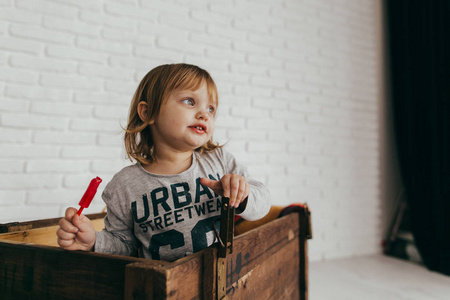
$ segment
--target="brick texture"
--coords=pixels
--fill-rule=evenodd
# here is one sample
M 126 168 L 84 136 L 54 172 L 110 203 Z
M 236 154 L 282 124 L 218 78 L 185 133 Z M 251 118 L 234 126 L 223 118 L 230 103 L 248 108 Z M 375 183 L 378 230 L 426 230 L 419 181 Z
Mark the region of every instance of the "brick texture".
M 380 171 L 380 97 L 379 82 L 382 57 L 380 53 L 381 1 L 337 0 L 223 1 L 53 0 L 0 0 L 0 223 L 62 216 L 66 207 L 76 205 L 91 179 L 98 175 L 105 180 L 87 213 L 99 212 L 104 205 L 100 197 L 102 189 L 117 170 L 131 163 L 125 160 L 121 126 L 125 125 L 130 101 L 139 81 L 151 68 L 164 63 L 185 62 L 199 65 L 209 71 L 218 84 L 220 104 L 215 138 L 226 146 L 249 170 L 254 176 L 267 184 L 271 191 L 274 205 L 307 202 L 312 209 L 314 236 L 309 251 L 312 261 L 379 252 L 382 235 L 380 227 Z

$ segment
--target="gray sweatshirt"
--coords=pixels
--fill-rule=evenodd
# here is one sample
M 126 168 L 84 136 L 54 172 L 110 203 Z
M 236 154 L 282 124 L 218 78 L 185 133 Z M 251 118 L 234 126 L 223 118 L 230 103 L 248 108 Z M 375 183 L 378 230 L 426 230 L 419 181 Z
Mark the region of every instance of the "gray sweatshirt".
M 250 193 L 245 210 L 239 215 L 246 220 L 258 220 L 267 214 L 270 208 L 270 198 L 268 190 L 261 182 L 251 179 L 248 175 L 245 168 L 238 164 L 233 156 L 222 149 L 201 154 L 194 152 L 192 165 L 184 172 L 174 175 L 158 175 L 148 172 L 139 163 L 126 167 L 116 174 L 105 188 L 102 197 L 107 206 L 107 215 L 105 219 L 105 230 L 96 233 L 95 252 L 124 255 L 138 255 L 142 257 L 159 260 L 172 261 L 203 249 L 209 246 L 215 242 L 213 223 L 217 221 L 221 212 L 221 197 L 212 190 L 200 184 L 200 178 L 205 177 L 216 180 L 227 174 L 238 174 L 245 177 L 250 186 Z

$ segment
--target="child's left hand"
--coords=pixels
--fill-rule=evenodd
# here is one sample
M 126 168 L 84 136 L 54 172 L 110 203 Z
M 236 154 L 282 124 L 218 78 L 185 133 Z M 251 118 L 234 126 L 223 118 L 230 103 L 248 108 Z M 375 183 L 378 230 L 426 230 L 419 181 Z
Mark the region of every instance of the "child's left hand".
M 219 181 L 212 180 L 207 178 L 201 178 L 200 183 L 205 186 L 211 188 L 215 193 L 225 197 L 229 198 L 230 207 L 231 206 L 236 208 L 248 197 L 250 190 L 249 184 L 243 176 L 235 174 L 227 174 L 222 177 Z

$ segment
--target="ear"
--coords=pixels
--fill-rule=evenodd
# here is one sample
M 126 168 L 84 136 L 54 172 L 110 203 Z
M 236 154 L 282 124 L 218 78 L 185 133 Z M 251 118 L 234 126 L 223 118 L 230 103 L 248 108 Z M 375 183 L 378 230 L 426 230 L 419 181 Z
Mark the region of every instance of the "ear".
M 147 122 L 148 113 L 148 104 L 144 102 L 139 102 L 137 109 L 138 114 L 140 118 L 144 123 Z M 153 118 L 152 120 L 149 121 L 149 124 L 153 124 L 154 122 Z

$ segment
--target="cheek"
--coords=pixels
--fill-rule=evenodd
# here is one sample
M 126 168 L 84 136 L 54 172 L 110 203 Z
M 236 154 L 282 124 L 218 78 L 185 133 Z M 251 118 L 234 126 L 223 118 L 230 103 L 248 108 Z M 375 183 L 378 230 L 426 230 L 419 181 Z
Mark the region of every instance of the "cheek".
M 174 113 L 166 116 L 165 122 L 170 126 L 178 126 L 184 123 L 186 123 L 184 116 L 179 114 Z
M 215 128 L 215 124 L 213 120 L 209 126 L 209 135 L 212 136 Z

